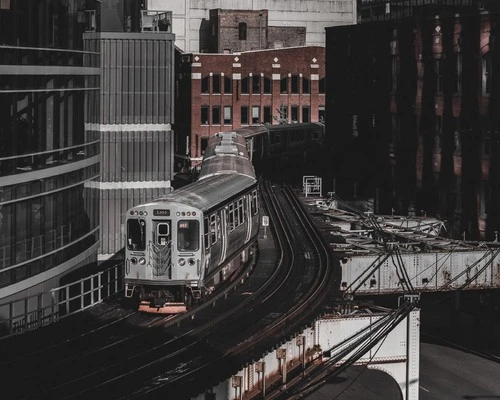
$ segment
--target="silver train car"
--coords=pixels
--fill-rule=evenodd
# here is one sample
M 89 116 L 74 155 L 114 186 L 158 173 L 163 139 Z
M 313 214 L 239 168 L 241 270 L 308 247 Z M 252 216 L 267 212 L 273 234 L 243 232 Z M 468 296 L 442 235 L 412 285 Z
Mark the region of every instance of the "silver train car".
M 226 279 L 247 260 L 249 249 L 257 238 L 259 226 L 259 208 L 258 185 L 253 166 L 249 158 L 246 139 L 235 132 L 223 132 L 211 138 L 205 153 L 199 177 L 197 181 L 149 203 L 136 206 L 127 211 L 126 220 L 125 275 L 125 297 L 139 299 L 139 310 L 147 312 L 170 313 L 185 312 L 190 305 L 212 291 L 218 284 Z

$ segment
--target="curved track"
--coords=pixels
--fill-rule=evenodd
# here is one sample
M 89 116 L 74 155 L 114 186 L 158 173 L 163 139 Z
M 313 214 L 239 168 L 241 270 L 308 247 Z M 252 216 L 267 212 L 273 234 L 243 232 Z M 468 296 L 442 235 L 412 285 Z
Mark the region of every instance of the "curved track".
M 263 195 L 274 228 L 273 235 L 280 255 L 278 264 L 266 282 L 250 295 L 244 296 L 244 283 L 237 294 L 236 284 L 228 287 L 229 292 L 219 294 L 201 307 L 181 317 L 152 319 L 149 326 L 131 330 L 125 321 L 134 315 L 125 315 L 106 328 L 101 327 L 63 343 L 64 351 L 55 351 L 57 346 L 38 353 L 29 353 L 22 358 L 1 366 L 7 383 L 3 389 L 15 388 L 16 398 L 86 398 L 104 395 L 108 398 L 129 398 L 168 394 L 170 398 L 185 398 L 199 393 L 235 372 L 247 361 L 260 357 L 271 346 L 293 334 L 299 327 L 311 322 L 321 312 L 323 302 L 333 284 L 332 262 L 328 251 L 301 205 L 288 188 L 283 188 L 264 183 Z M 227 297 L 227 301 L 217 301 L 220 296 Z

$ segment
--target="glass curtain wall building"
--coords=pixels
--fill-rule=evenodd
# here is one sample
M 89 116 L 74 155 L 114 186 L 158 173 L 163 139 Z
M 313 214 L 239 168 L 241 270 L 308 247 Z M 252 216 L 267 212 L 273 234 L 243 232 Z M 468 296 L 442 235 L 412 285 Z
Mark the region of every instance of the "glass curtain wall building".
M 57 287 L 64 275 L 85 265 L 96 262 L 99 237 L 99 214 L 98 197 L 93 191 L 93 182 L 100 178 L 100 142 L 98 133 L 91 128 L 96 121 L 99 107 L 100 63 L 99 48 L 84 49 L 83 33 L 98 22 L 98 8 L 99 1 L 71 0 L 0 0 L 0 324 L 5 315 L 2 304 Z

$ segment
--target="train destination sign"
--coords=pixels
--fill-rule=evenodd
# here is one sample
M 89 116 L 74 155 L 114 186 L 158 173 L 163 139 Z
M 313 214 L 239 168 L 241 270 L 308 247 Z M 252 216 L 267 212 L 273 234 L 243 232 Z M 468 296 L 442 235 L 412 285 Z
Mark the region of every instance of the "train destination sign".
M 170 216 L 170 209 L 153 209 L 153 215 L 156 216 Z

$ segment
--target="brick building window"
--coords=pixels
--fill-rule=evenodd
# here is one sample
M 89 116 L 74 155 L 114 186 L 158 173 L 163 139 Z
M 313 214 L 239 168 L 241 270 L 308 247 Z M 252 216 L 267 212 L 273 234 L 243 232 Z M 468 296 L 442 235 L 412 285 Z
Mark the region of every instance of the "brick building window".
M 260 107 L 258 106 L 252 106 L 252 124 L 259 124 L 260 122 Z
M 462 55 L 458 53 L 457 52 L 455 60 L 454 81 L 454 93 L 459 94 L 463 93 L 462 92 Z
M 228 94 L 232 94 L 232 79 L 226 76 L 224 78 L 224 93 Z
M 232 110 L 231 106 L 224 106 L 224 124 L 226 125 L 231 124 L 232 120 Z
M 283 93 L 288 93 L 288 77 L 286 76 L 282 78 L 280 82 L 280 93 L 285 94 Z
M 291 122 L 298 122 L 298 113 L 299 107 L 297 106 L 291 106 Z
M 491 74 L 492 69 L 491 56 L 489 52 L 482 57 L 482 94 L 485 95 L 489 95 L 491 92 L 492 77 Z
M 305 94 L 310 94 L 310 81 L 308 78 L 304 77 L 302 77 L 302 93 Z
M 220 94 L 221 92 L 221 79 L 220 75 L 218 75 L 214 74 L 212 77 L 212 93 L 216 94 Z
M 213 106 L 212 109 L 212 123 L 213 125 L 217 125 L 220 124 L 221 120 L 221 110 L 219 106 Z
M 400 60 L 399 56 L 393 56 L 392 59 L 392 74 L 390 84 L 391 82 L 391 91 L 392 93 L 396 93 L 398 89 L 399 80 L 400 74 Z
M 253 75 L 252 78 L 252 93 L 256 94 L 260 94 L 261 90 L 261 79 L 260 75 Z
M 241 124 L 248 124 L 249 118 L 249 107 L 247 106 L 241 106 Z
M 241 80 L 241 93 L 244 94 L 248 94 L 249 92 L 249 77 L 246 77 Z
M 200 121 L 202 125 L 208 125 L 209 121 L 209 107 L 207 106 L 201 106 L 201 121 Z
M 201 84 L 201 93 L 209 93 L 209 77 L 207 76 L 203 78 L 202 77 Z
M 325 94 L 325 88 L 326 90 L 325 85 L 326 85 L 325 78 L 321 78 L 320 80 L 319 78 L 319 93 L 321 94 Z
M 320 105 L 318 109 L 319 113 L 318 115 L 320 123 L 325 121 L 326 112 L 325 114 L 325 107 L 324 105 Z
M 201 140 L 201 152 L 202 156 L 204 154 L 206 149 L 208 145 L 209 138 L 207 137 L 203 137 L 202 135 Z
M 272 123 L 272 118 L 271 107 L 269 106 L 264 106 L 263 109 L 263 122 L 266 123 Z
M 238 24 L 239 40 L 246 40 L 247 38 L 247 25 L 245 22 L 241 22 Z
M 302 122 L 307 123 L 305 122 L 310 122 L 310 108 L 308 107 L 303 107 L 302 110 Z
M 291 93 L 294 94 L 298 94 L 299 92 L 299 76 L 295 75 L 294 74 L 291 78 Z
M 264 84 L 264 94 L 271 94 L 272 92 L 272 88 L 271 79 L 267 77 L 265 77 L 263 78 Z
M 443 60 L 441 59 L 435 59 L 434 62 L 435 70 L 436 88 L 436 92 L 438 93 L 442 93 L 443 91 L 443 84 L 444 86 L 443 78 Z

